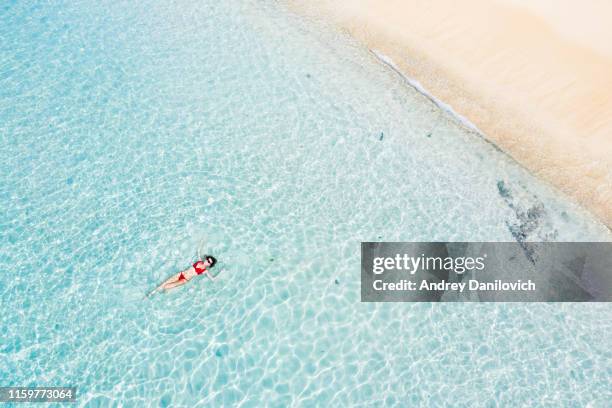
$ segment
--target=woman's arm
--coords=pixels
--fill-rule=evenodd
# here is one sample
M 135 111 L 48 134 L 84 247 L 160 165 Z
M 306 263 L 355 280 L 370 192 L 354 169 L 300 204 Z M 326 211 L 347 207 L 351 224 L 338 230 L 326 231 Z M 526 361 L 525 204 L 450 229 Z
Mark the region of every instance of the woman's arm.
M 216 277 L 215 279 L 210 272 L 211 271 L 206 271 L 206 274 L 208 278 L 212 281 L 215 281 Z

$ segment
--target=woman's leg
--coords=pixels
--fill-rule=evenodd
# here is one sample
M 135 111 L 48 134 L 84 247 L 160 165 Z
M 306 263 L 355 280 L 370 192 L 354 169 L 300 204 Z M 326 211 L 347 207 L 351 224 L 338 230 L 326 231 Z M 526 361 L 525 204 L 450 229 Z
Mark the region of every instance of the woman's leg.
M 174 283 L 179 282 L 179 278 L 182 272 L 180 272 L 172 276 L 162 283 L 146 296 L 150 296 L 157 292 L 161 291 L 162 290 L 167 289 L 166 286 Z
M 167 283 L 166 283 L 161 287 L 165 290 L 169 290 L 179 286 L 181 286 L 187 283 L 189 281 L 186 279 L 180 279 L 182 280 L 177 280 L 173 282 Z
M 159 288 L 161 288 L 168 284 L 179 281 L 179 279 L 181 275 L 183 272 L 176 273 L 178 274 L 173 275 L 161 284 L 160 283 Z

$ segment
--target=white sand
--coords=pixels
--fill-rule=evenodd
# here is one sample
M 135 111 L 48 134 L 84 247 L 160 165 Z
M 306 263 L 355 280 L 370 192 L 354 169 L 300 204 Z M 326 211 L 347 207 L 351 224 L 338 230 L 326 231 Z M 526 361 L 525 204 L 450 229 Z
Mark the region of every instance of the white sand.
M 429 92 L 475 124 L 493 142 L 538 176 L 553 184 L 594 213 L 608 226 L 612 226 L 612 40 L 612 2 L 605 0 L 564 1 L 546 0 L 346 0 L 290 0 L 295 9 L 310 16 L 329 19 L 370 48 L 390 57 L 404 74 L 419 81 Z

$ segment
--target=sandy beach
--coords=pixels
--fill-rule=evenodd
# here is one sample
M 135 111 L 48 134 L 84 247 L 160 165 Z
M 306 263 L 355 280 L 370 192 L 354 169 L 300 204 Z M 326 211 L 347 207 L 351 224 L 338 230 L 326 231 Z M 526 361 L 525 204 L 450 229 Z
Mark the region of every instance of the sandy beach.
M 593 213 L 608 226 L 612 226 L 612 41 L 612 26 L 606 23 L 612 16 L 612 3 L 599 0 L 560 3 L 550 0 L 468 0 L 461 2 L 450 1 L 388 0 L 291 0 L 293 9 L 310 17 L 327 19 L 377 53 L 389 57 L 403 74 L 420 82 L 429 93 L 448 104 L 458 113 L 476 125 L 486 137 L 539 177 L 552 184 Z

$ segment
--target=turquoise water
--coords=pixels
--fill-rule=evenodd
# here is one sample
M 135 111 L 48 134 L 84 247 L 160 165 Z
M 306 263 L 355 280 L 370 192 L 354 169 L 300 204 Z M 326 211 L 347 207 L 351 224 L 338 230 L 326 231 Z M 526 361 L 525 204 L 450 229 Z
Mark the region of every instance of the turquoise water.
M 611 240 L 609 231 L 405 84 L 403 80 L 347 38 L 292 15 L 275 1 L 143 2 L 5 2 L 0 10 L 0 235 L 0 385 L 75 385 L 79 391 L 79 406 L 271 406 L 518 406 L 605 406 L 609 400 L 612 350 L 610 306 L 599 304 L 360 304 L 360 241 L 463 240 L 513 240 L 519 230 L 529 240 Z M 143 295 L 167 276 L 189 265 L 200 242 L 222 261 L 215 283 L 202 279 L 172 293 L 144 301 Z

